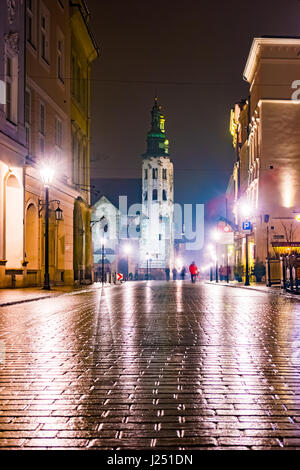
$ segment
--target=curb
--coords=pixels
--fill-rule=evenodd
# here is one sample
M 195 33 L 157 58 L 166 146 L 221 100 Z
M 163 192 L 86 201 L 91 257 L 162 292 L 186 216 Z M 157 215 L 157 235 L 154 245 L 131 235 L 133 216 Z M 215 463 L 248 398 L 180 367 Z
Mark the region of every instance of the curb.
M 244 289 L 250 291 L 254 291 L 262 293 L 268 294 L 272 293 L 280 296 L 284 296 L 295 299 L 300 300 L 300 298 L 298 295 L 292 294 L 288 292 L 283 292 L 278 286 L 278 290 L 264 290 L 249 286 L 249 287 L 242 285 L 237 285 L 227 284 L 212 282 L 205 282 L 205 284 L 210 285 L 216 285 L 226 287 Z
M 2 304 L 0 304 L 0 308 L 15 305 L 31 302 L 47 299 L 51 298 L 55 298 L 63 296 L 72 295 L 83 293 L 91 291 L 91 289 L 77 289 L 79 290 L 74 290 L 74 291 L 57 293 L 56 295 L 48 295 L 42 296 L 16 301 L 7 302 Z

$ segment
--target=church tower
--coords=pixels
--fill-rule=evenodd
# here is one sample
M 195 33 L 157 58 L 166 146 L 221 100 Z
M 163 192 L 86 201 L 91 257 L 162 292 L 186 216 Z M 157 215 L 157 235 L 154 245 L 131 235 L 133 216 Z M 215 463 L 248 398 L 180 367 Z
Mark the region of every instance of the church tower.
M 147 149 L 146 153 L 142 155 L 143 160 L 142 169 L 142 214 L 141 229 L 140 252 L 140 262 L 139 266 L 142 273 L 146 274 L 147 266 L 152 277 L 159 279 L 165 277 L 165 268 L 169 267 L 171 270 L 174 264 L 174 183 L 173 164 L 169 155 L 169 142 L 166 137 L 165 132 L 165 120 L 161 108 L 156 97 L 152 110 L 151 129 L 147 135 Z

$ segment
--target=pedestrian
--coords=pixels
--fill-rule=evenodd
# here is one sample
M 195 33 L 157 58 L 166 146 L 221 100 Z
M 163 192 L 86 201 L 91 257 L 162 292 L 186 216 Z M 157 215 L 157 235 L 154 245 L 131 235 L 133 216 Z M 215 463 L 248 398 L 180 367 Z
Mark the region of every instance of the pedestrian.
M 191 279 L 192 283 L 195 283 L 197 274 L 198 273 L 198 269 L 194 261 L 193 261 L 189 267 L 190 275 L 191 275 Z
M 181 276 L 181 280 L 184 280 L 185 279 L 186 269 L 183 265 L 180 275 Z
M 172 271 L 173 277 L 174 282 L 176 279 L 177 281 L 177 271 L 175 267 L 174 267 Z
M 170 268 L 168 267 L 165 268 L 166 280 L 169 281 L 170 279 Z

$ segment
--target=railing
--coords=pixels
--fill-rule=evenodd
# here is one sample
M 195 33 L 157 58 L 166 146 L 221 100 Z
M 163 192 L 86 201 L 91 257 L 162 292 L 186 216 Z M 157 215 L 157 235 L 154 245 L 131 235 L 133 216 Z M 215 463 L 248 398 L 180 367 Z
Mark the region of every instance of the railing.
M 300 254 L 292 254 L 290 255 L 285 255 L 280 258 L 281 266 L 281 285 L 282 289 L 295 294 L 300 294 Z

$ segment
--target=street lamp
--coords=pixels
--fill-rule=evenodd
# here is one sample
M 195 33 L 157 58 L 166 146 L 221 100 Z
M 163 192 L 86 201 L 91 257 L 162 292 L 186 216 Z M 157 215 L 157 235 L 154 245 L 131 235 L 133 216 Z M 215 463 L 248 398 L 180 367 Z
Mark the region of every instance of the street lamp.
M 146 255 L 147 267 L 146 276 L 147 282 L 149 279 L 149 264 L 150 256 L 148 252 Z
M 40 175 L 45 188 L 45 204 L 40 204 L 45 206 L 45 266 L 44 281 L 43 290 L 50 290 L 49 266 L 49 187 L 53 181 L 54 173 L 54 169 L 50 167 L 45 166 L 40 169 Z M 62 213 L 61 209 L 59 209 L 60 212 L 56 214 L 61 218 Z
M 125 245 L 124 250 L 124 251 L 127 256 L 127 281 L 129 277 L 129 256 L 132 250 L 132 248 L 129 244 Z
M 212 237 L 215 241 L 216 256 L 215 260 L 216 264 L 215 265 L 215 269 L 216 283 L 220 282 L 219 281 L 218 270 L 218 241 L 220 238 L 220 234 L 218 230 L 214 230 L 212 234 Z
M 105 239 L 103 236 L 101 239 L 101 246 L 102 260 L 101 265 L 102 263 L 102 270 L 101 279 L 102 285 L 103 287 L 104 281 L 104 265 L 105 249 Z

